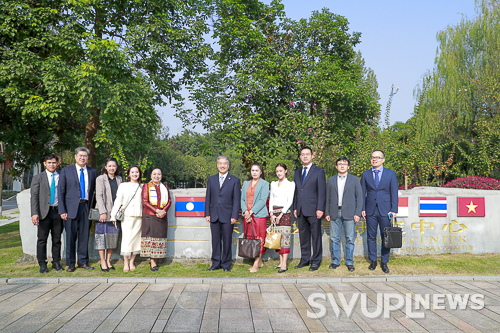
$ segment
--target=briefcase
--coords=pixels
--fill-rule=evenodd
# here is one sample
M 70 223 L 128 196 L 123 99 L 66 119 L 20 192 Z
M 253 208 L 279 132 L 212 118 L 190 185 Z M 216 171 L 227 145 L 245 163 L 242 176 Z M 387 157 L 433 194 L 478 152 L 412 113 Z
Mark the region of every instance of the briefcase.
M 391 225 L 392 226 L 386 227 L 384 228 L 383 233 L 383 246 L 386 248 L 401 248 L 402 246 L 402 228 L 398 227 L 395 226 L 396 218 L 393 218 L 392 214 L 389 214 L 388 218 L 389 218 Z
M 252 222 L 246 224 L 251 224 L 252 235 L 253 239 L 246 238 L 246 233 L 244 230 L 244 238 L 238 238 L 238 256 L 245 258 L 249 258 L 253 259 L 260 256 L 260 251 L 261 239 L 255 239 L 255 237 Z

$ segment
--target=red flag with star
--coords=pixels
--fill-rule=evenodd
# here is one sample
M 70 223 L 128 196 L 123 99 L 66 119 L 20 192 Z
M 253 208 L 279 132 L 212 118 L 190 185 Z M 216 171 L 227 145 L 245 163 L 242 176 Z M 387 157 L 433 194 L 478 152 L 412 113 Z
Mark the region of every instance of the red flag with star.
M 458 216 L 461 217 L 475 216 L 476 217 L 485 217 L 485 197 L 458 197 Z

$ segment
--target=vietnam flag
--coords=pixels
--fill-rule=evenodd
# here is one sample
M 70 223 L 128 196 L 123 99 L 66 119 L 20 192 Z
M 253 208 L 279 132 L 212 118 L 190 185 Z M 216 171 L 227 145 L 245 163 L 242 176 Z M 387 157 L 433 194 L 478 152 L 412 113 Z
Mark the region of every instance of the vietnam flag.
M 481 217 L 485 217 L 485 197 L 458 197 L 458 216 L 461 217 L 472 216 Z

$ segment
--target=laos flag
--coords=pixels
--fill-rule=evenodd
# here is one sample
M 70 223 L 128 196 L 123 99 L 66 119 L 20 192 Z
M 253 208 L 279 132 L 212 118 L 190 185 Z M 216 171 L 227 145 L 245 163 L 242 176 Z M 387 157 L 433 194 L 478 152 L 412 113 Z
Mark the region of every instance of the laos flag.
M 203 217 L 205 213 L 205 197 L 175 197 L 175 216 L 184 217 Z

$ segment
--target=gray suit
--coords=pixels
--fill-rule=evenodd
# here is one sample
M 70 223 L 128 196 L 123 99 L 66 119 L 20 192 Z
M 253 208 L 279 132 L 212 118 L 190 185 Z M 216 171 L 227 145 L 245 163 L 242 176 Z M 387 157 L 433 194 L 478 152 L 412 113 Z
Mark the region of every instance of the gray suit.
M 108 179 L 108 176 L 105 174 L 96 178 L 96 197 L 95 195 L 96 203 L 96 208 L 98 208 L 100 214 L 107 214 L 106 221 L 110 221 L 110 215 L 113 208 L 113 203 L 111 189 Z M 123 179 L 119 176 L 116 176 L 116 180 L 118 187 L 121 183 Z
M 344 189 L 342 209 L 342 217 L 347 220 L 354 220 L 354 215 L 361 216 L 363 204 L 363 194 L 361 184 L 359 178 L 348 173 Z M 325 216 L 331 216 L 332 220 L 336 218 L 338 214 L 338 174 L 329 178 L 327 183 Z

